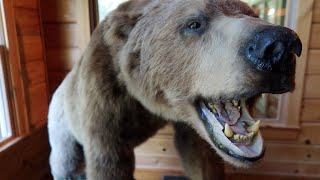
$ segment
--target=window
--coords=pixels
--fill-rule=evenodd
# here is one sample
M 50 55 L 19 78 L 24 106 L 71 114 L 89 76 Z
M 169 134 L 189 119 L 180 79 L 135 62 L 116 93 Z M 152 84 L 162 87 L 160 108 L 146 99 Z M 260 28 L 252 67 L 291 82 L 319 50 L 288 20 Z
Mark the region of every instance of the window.
M 286 8 L 287 4 L 287 0 L 243 0 L 253 7 L 253 8 L 260 17 L 261 18 L 265 20 L 274 24 L 285 25 Z
M 6 84 L 5 82 L 3 65 L 4 59 L 5 58 L 4 53 L 4 49 L 0 47 L 0 70 L 0 142 L 4 140 L 12 135 L 10 121 L 9 113 L 8 108 L 8 103 L 5 85 Z
M 1 142 L 8 138 L 12 135 L 11 125 L 10 122 L 9 109 L 7 95 L 6 83 L 5 68 L 6 53 L 5 42 L 5 32 L 3 24 L 3 14 L 1 14 L 0 21 L 0 142 Z
M 98 0 L 98 5 L 99 17 L 99 21 L 102 21 L 107 14 L 111 11 L 117 8 L 118 5 L 128 0 Z
M 289 10 L 294 3 L 286 0 L 242 0 L 252 6 L 253 8 L 260 17 L 261 18 L 271 23 L 286 26 L 290 26 L 291 21 L 290 20 L 295 15 L 290 14 Z M 281 117 L 281 113 L 283 113 L 283 110 L 286 103 L 285 100 L 287 95 L 281 95 L 265 94 L 260 98 L 259 98 L 253 110 L 253 117 L 261 119 L 267 121 L 276 123 L 283 120 L 283 117 Z M 293 26 L 290 27 L 293 28 Z

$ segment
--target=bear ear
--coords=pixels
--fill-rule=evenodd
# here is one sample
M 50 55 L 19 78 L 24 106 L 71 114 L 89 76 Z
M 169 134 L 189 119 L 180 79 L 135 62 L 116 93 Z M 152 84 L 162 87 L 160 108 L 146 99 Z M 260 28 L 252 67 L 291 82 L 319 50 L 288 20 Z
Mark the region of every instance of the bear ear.
M 105 20 L 105 32 L 106 32 L 105 36 L 106 40 L 110 41 L 110 40 L 114 42 L 114 43 L 118 42 L 122 42 L 127 40 L 130 33 L 142 15 L 142 13 L 140 13 L 141 9 L 137 8 L 137 6 L 134 2 L 136 1 L 129 1 L 127 2 L 122 4 L 115 10 L 108 15 Z

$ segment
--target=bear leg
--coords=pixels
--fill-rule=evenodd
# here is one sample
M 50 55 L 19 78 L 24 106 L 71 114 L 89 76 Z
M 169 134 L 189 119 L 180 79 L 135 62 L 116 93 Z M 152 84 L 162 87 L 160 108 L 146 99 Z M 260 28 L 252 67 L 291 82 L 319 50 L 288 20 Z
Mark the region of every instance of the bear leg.
M 206 141 L 203 140 L 192 128 L 185 124 L 181 123 L 177 123 L 174 125 L 175 133 L 175 145 L 177 150 L 180 156 L 186 175 L 193 180 L 219 180 L 224 179 L 224 165 L 223 161 L 215 152 Z

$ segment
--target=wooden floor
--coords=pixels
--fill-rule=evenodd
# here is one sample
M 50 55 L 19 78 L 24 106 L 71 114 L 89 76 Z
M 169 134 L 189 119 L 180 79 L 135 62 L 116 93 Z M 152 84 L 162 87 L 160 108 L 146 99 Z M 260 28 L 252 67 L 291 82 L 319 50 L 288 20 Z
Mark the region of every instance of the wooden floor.
M 283 176 L 278 175 L 280 176 L 263 175 L 259 174 L 255 175 L 233 174 L 226 174 L 226 176 L 224 180 L 316 180 L 319 178 L 303 177 Z M 136 180 L 162 180 L 163 176 L 166 175 L 178 175 L 176 176 L 183 175 L 183 173 L 181 172 L 176 171 L 156 170 L 144 170 L 138 169 L 137 171 L 136 169 L 135 176 Z

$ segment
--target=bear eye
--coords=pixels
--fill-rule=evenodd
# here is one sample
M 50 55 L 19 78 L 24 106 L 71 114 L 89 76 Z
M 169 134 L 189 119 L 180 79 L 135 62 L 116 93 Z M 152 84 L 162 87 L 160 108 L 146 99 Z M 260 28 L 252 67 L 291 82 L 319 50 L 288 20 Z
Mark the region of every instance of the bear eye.
M 201 23 L 197 22 L 192 22 L 188 24 L 187 27 L 189 29 L 199 29 L 201 27 Z

